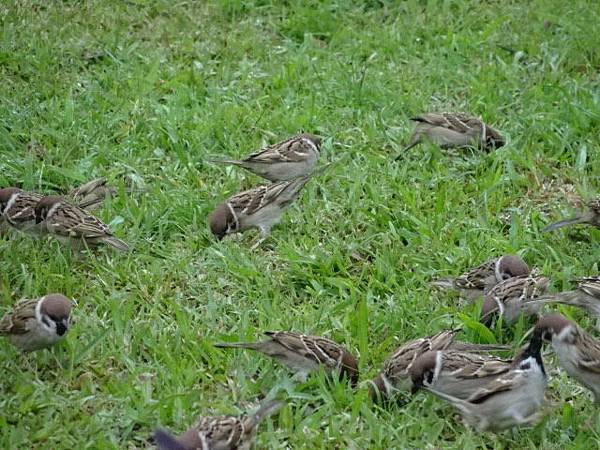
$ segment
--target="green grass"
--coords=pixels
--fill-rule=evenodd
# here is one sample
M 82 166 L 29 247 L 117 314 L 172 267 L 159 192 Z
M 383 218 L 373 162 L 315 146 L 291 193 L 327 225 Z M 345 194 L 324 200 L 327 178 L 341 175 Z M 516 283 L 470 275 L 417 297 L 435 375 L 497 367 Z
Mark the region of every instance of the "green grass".
M 135 250 L 125 257 L 108 250 L 81 257 L 54 241 L 0 237 L 0 314 L 20 298 L 60 291 L 77 300 L 76 321 L 66 341 L 51 351 L 21 356 L 6 341 L 0 344 L 0 447 L 14 449 L 128 449 L 148 447 L 150 434 L 157 424 L 182 432 L 199 414 L 240 413 L 254 408 L 256 398 L 280 391 L 287 392 L 290 404 L 260 427 L 257 447 L 307 449 L 503 448 L 590 449 L 599 445 L 599 431 L 584 427 L 594 410 L 589 393 L 552 369 L 549 417 L 536 428 L 481 436 L 465 428 L 449 406 L 422 393 L 406 405 L 384 410 L 368 401 L 364 382 L 357 393 L 317 375 L 304 385 L 294 385 L 286 369 L 256 354 L 214 349 L 211 344 L 220 339 L 253 339 L 263 330 L 289 329 L 325 335 L 347 345 L 360 358 L 361 380 L 369 379 L 399 342 L 462 323 L 454 297 L 429 292 L 428 281 L 439 274 L 456 274 L 492 256 L 515 251 L 552 278 L 554 291 L 568 288 L 571 277 L 598 273 L 600 231 L 581 227 L 542 235 L 544 225 L 576 210 L 576 199 L 600 194 L 599 5 L 592 0 L 477 1 L 274 1 L 42 1 L 14 0 L 0 4 L 0 186 L 16 185 L 40 192 L 63 191 L 93 177 L 107 176 L 122 192 L 97 213 Z M 259 251 L 249 251 L 254 232 L 215 243 L 207 227 L 206 217 L 218 202 L 261 181 L 244 171 L 206 164 L 209 155 L 240 156 L 303 130 L 325 136 L 323 161 L 347 160 L 310 183 Z M 458 110 L 480 115 L 507 135 L 508 145 L 491 154 L 463 152 L 451 156 L 428 144 L 412 149 L 398 164 L 392 161 L 412 132 L 409 116 L 434 110 Z M 122 173 L 149 192 L 127 197 Z M 594 324 L 578 310 L 561 309 L 586 327 Z M 509 342 L 518 347 L 528 326 L 524 323 Z M 466 329 L 463 339 L 478 339 L 476 330 Z M 498 341 L 507 340 L 496 330 L 491 330 Z

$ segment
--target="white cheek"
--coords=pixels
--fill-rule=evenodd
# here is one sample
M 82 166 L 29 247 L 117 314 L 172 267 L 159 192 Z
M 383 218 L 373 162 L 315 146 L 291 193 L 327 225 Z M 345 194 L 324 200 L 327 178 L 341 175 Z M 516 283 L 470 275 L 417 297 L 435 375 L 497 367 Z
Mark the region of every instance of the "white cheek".
M 40 323 L 43 329 L 52 334 L 56 334 L 56 323 L 50 319 L 46 317 L 47 322 L 43 320 Z

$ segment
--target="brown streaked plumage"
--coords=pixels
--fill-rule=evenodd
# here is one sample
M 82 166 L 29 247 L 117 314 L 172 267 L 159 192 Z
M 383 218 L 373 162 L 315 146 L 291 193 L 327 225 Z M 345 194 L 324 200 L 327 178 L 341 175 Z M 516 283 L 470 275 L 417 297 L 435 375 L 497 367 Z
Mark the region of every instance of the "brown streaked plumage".
M 515 358 L 508 371 L 502 373 L 474 392 L 466 399 L 459 398 L 438 390 L 432 387 L 423 386 L 430 392 L 442 399 L 447 401 L 460 411 L 464 419 L 479 431 L 500 431 L 517 426 L 528 425 L 536 422 L 540 416 L 539 412 L 544 402 L 544 397 L 547 380 L 543 363 L 540 352 L 542 343 L 540 338 L 534 334 L 526 349 Z
M 159 450 L 249 450 L 251 446 L 259 424 L 267 417 L 273 414 L 285 404 L 280 401 L 275 400 L 264 403 L 255 413 L 248 416 L 229 416 L 203 417 L 193 426 L 180 436 L 176 438 L 169 433 L 161 429 L 155 431 L 154 438 Z
M 299 195 L 305 185 L 315 173 L 314 173 L 293 180 L 258 186 L 235 195 L 217 206 L 209 217 L 209 225 L 212 233 L 219 240 L 229 234 L 243 232 L 251 228 L 257 228 L 261 234 L 252 249 L 256 248 L 266 239 L 272 227 L 280 221 L 283 214 L 287 208 Z
M 259 342 L 216 343 L 215 347 L 226 348 L 238 348 L 251 349 L 265 354 L 279 361 L 297 373 L 300 379 L 306 379 L 307 375 L 323 368 L 327 373 L 339 372 L 340 378 L 345 376 L 353 383 L 357 383 L 359 374 L 357 360 L 346 348 L 327 338 L 290 332 L 265 332 L 269 339 Z
M 404 150 L 405 151 L 422 142 L 424 137 L 443 148 L 453 148 L 470 147 L 474 146 L 489 150 L 503 146 L 505 141 L 501 134 L 478 118 L 461 113 L 440 112 L 442 113 L 426 113 L 410 119 L 418 123 L 417 124 L 415 131 L 409 143 Z M 401 158 L 402 154 L 395 158 L 397 160 Z
M 459 351 L 469 351 L 474 352 L 496 350 L 506 350 L 507 346 L 468 343 L 454 340 L 460 330 L 444 330 L 433 335 L 408 341 L 402 345 L 384 362 L 378 375 L 371 381 L 370 390 L 370 395 L 373 400 L 380 396 L 386 399 L 392 398 L 396 392 L 408 392 L 411 386 L 409 371 L 417 358 L 429 351 L 452 349 Z
M 40 200 L 35 210 L 36 222 L 42 225 L 49 233 L 62 240 L 78 244 L 82 244 L 93 247 L 103 244 L 109 245 L 120 251 L 125 252 L 129 251 L 129 246 L 123 241 L 115 237 L 108 227 L 101 221 L 81 208 L 69 203 L 61 197 L 53 196 L 47 196 Z
M 225 160 L 211 160 L 211 162 L 238 165 L 272 182 L 289 181 L 308 174 L 314 169 L 319 157 L 321 142 L 319 137 L 307 133 L 303 133 L 278 143 L 267 147 L 240 160 L 229 159 Z
M 412 382 L 412 393 L 425 386 L 461 399 L 467 399 L 475 392 L 486 385 L 493 379 L 509 370 L 512 364 L 512 360 L 501 359 L 490 355 L 472 353 L 453 350 L 449 349 L 427 352 L 416 359 L 409 371 Z
M 38 194 L 24 191 L 18 188 L 12 187 L 0 189 L 0 213 L 7 224 L 17 230 L 33 234 L 39 234 L 41 230 L 36 226 L 35 215 L 35 208 L 42 196 Z
M 445 289 L 452 289 L 456 290 L 464 297 L 470 300 L 473 300 L 482 296 L 494 286 L 500 282 L 509 278 L 530 274 L 530 269 L 520 256 L 508 254 L 487 261 L 456 278 L 448 278 L 435 280 L 430 284 L 434 287 Z
M 501 282 L 492 288 L 486 295 L 481 312 L 480 321 L 489 326 L 493 321 L 496 316 L 502 316 L 505 324 L 509 325 L 515 322 L 521 314 L 528 316 L 536 315 L 541 308 L 540 302 L 534 301 L 543 295 L 549 286 L 550 280 L 544 277 L 531 274 L 524 276 L 514 277 Z
M 559 314 L 552 314 L 542 317 L 537 323 L 534 333 L 538 333 L 543 339 L 551 343 L 561 365 L 569 375 L 592 392 L 594 396 L 594 403 L 600 407 L 600 340 L 594 337 L 575 324 Z
M 70 326 L 70 318 L 72 306 L 71 300 L 61 294 L 49 294 L 39 299 L 25 299 L 17 303 L 12 311 L 6 313 L 0 321 L 0 335 L 6 336 L 13 345 L 23 352 L 38 350 L 52 346 L 64 338 Z
M 113 186 L 109 186 L 106 178 L 100 177 L 83 184 L 68 193 L 67 196 L 73 204 L 88 211 L 98 208 L 107 197 L 113 196 L 117 193 L 117 189 Z

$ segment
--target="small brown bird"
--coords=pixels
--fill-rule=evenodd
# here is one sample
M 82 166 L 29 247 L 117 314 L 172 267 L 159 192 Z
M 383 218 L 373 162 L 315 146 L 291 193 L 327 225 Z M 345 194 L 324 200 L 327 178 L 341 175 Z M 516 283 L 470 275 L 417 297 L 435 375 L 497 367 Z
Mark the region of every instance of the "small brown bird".
M 0 214 L 5 222 L 13 228 L 20 231 L 36 235 L 41 233 L 41 228 L 36 225 L 34 209 L 43 196 L 38 194 L 27 192 L 15 187 L 0 189 Z
M 68 193 L 67 196 L 73 204 L 88 211 L 91 211 L 99 207 L 107 197 L 113 196 L 117 193 L 117 189 L 113 186 L 109 186 L 106 178 L 102 177 L 85 183 Z
M 229 234 L 243 232 L 251 228 L 258 228 L 260 236 L 251 249 L 256 249 L 268 236 L 272 227 L 280 221 L 284 212 L 299 195 L 302 189 L 315 173 L 303 176 L 291 181 L 283 181 L 271 184 L 261 185 L 234 195 L 224 202 L 218 205 L 208 218 L 211 231 L 218 240 Z
M 426 137 L 435 144 L 443 148 L 479 147 L 488 150 L 501 147 L 505 144 L 505 140 L 499 132 L 485 123 L 481 119 L 461 113 L 440 112 L 442 113 L 426 113 L 410 119 L 417 122 L 416 129 L 405 151 L 417 145 Z M 397 160 L 401 158 L 402 154 L 395 158 Z
M 524 276 L 514 277 L 501 282 L 492 288 L 486 295 L 481 312 L 480 321 L 488 326 L 492 324 L 495 316 L 502 316 L 505 324 L 510 325 L 517 321 L 520 315 L 530 316 L 538 314 L 541 308 L 540 303 L 536 301 L 547 289 L 550 283 L 549 279 L 544 277 L 531 274 Z
M 252 415 L 239 417 L 233 416 L 203 417 L 183 434 L 176 438 L 166 431 L 159 429 L 155 431 L 154 438 L 159 450 L 249 450 L 251 446 L 259 424 L 267 417 L 273 414 L 285 404 L 280 401 L 274 400 L 265 403 Z
M 25 299 L 17 303 L 11 312 L 6 313 L 0 321 L 0 334 L 8 338 L 11 343 L 21 351 L 26 352 L 38 350 L 49 347 L 64 339 L 69 329 L 72 306 L 71 300 L 61 294 L 49 294 L 39 299 Z
M 538 333 L 545 340 L 551 343 L 561 365 L 569 375 L 591 391 L 596 405 L 600 406 L 600 340 L 593 337 L 575 324 L 559 314 L 551 314 L 543 317 L 538 321 L 534 333 Z
M 600 228 L 600 196 L 594 200 L 589 201 L 587 204 L 588 210 L 572 218 L 561 221 L 547 226 L 543 231 L 545 232 L 554 230 L 566 226 L 576 224 L 587 224 L 595 227 Z
M 357 360 L 346 348 L 326 338 L 300 334 L 292 332 L 264 332 L 268 339 L 261 342 L 217 343 L 215 347 L 226 348 L 241 348 L 255 350 L 276 359 L 296 373 L 297 379 L 305 381 L 310 373 L 318 371 L 322 368 L 328 373 L 339 372 L 340 378 L 346 376 L 353 384 L 357 382 L 359 374 Z
M 433 335 L 409 341 L 402 345 L 385 361 L 379 374 L 371 381 L 370 392 L 371 399 L 376 399 L 379 395 L 386 399 L 392 399 L 396 393 L 409 391 L 412 384 L 410 379 L 409 372 L 416 359 L 427 352 L 431 351 L 451 349 L 458 351 L 475 352 L 482 351 L 505 350 L 509 347 L 501 345 L 472 344 L 454 340 L 460 330 L 445 330 Z
M 428 391 L 450 403 L 461 412 L 464 419 L 479 431 L 500 431 L 517 426 L 535 423 L 540 417 L 539 411 L 543 404 L 547 379 L 540 352 L 542 343 L 540 337 L 534 334 L 528 346 L 520 355 L 516 357 L 509 370 L 503 373 L 475 392 L 465 400 L 447 394 L 431 387 L 425 387 Z
M 304 133 L 267 147 L 241 160 L 211 160 L 211 162 L 238 165 L 272 182 L 289 181 L 308 174 L 313 170 L 319 158 L 321 143 L 321 139 L 311 134 Z
M 41 224 L 46 231 L 62 241 L 94 247 L 103 244 L 109 245 L 122 252 L 127 252 L 130 248 L 125 242 L 115 237 L 107 225 L 81 208 L 69 203 L 61 197 L 53 196 L 48 196 L 41 199 L 35 209 L 36 223 Z
M 511 369 L 512 361 L 495 357 L 490 355 L 472 353 L 453 350 L 428 351 L 416 359 L 409 371 L 412 382 L 412 392 L 425 387 L 465 400 L 481 388 L 500 375 Z
M 500 282 L 510 278 L 530 274 L 530 269 L 520 256 L 509 254 L 487 261 L 456 278 L 450 278 L 434 280 L 431 285 L 437 288 L 457 290 L 462 296 L 470 300 L 474 300 L 482 296 L 494 286 Z

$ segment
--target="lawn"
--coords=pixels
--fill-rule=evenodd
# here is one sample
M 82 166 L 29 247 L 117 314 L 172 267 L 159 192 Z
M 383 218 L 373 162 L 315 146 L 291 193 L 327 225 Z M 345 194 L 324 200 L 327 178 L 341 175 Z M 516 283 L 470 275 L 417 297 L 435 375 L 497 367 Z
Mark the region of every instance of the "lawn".
M 5 341 L 0 341 L 0 449 L 150 449 L 152 431 L 158 424 L 180 433 L 202 414 L 238 414 L 254 409 L 258 399 L 278 392 L 289 404 L 259 427 L 257 449 L 410 449 L 599 448 L 600 420 L 591 429 L 585 424 L 594 411 L 590 394 L 557 370 L 550 351 L 545 358 L 550 374 L 548 416 L 538 427 L 482 436 L 464 427 L 452 407 L 423 393 L 387 409 L 375 405 L 368 399 L 366 382 L 401 341 L 472 322 L 478 308 L 459 309 L 456 296 L 430 290 L 428 283 L 435 276 L 459 274 L 493 256 L 515 251 L 553 280 L 553 292 L 570 288 L 572 278 L 599 273 L 600 230 L 579 226 L 543 235 L 542 227 L 576 211 L 584 200 L 600 194 L 600 5 L 592 0 L 474 1 L 301 1 L 249 0 L 172 2 L 167 0 L 81 1 L 8 0 L 0 5 L 0 187 L 15 185 L 38 192 L 62 192 L 94 177 L 106 176 L 120 191 L 96 213 L 135 249 L 125 256 L 108 249 L 82 255 L 52 240 L 0 236 L 0 314 L 21 298 L 61 292 L 76 300 L 75 322 L 66 340 L 50 351 L 21 355 Z M 248 172 L 207 163 L 209 157 L 238 157 L 298 133 L 301 129 L 324 137 L 321 163 L 345 159 L 311 182 L 259 250 L 250 251 L 255 232 L 215 242 L 205 220 L 215 205 L 234 193 L 263 182 Z M 217 340 L 257 339 L 262 331 L 282 329 L 324 335 L 344 344 L 358 356 L 362 380 L 357 391 L 320 374 L 299 385 L 282 366 L 255 353 L 213 348 Z M 445 152 L 429 143 L 413 148 L 395 163 L 414 127 L 409 118 L 424 111 L 465 111 L 480 116 L 505 134 L 508 145 L 490 154 L 473 151 Z M 523 320 L 509 332 L 492 329 L 493 340 L 519 347 L 530 324 Z M 561 306 L 560 310 L 588 329 L 596 322 L 577 310 Z M 461 339 L 487 342 L 492 336 L 467 325 Z M 129 184 L 145 190 L 128 196 L 124 188 Z

